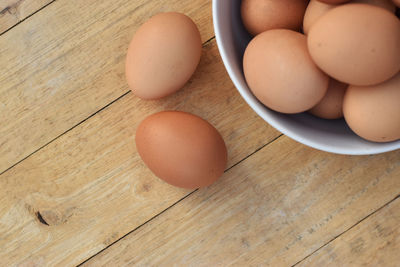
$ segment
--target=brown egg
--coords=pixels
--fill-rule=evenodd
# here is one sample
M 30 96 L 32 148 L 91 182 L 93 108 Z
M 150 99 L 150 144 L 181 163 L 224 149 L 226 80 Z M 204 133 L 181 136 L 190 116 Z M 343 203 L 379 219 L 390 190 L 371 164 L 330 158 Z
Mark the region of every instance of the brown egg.
M 199 32 L 196 26 L 190 18 L 180 13 L 171 12 L 169 13 L 160 13 L 151 18 L 138 29 L 129 46 L 126 61 L 126 78 L 129 86 L 134 94 L 143 99 L 157 99 L 169 95 L 183 87 L 195 71 L 200 59 L 201 54 L 202 44 Z
M 370 85 L 380 83 L 394 76 L 400 69 L 400 21 L 391 13 L 384 9 L 370 5 L 362 4 L 347 4 L 332 9 L 319 19 L 311 28 L 308 34 L 308 46 L 311 56 L 315 62 L 321 69 L 334 78 L 345 83 L 356 85 Z
M 303 21 L 304 13 L 309 0 L 243 0 L 241 4 L 241 15 L 243 23 L 248 32 L 253 35 L 256 35 L 267 30 L 282 28 L 296 30 L 300 30 Z
M 323 15 L 333 8 L 339 5 L 328 4 L 317 0 L 311 0 L 306 10 L 303 23 L 303 32 L 307 35 L 311 26 Z M 396 9 L 394 4 L 389 0 L 353 0 L 348 3 L 362 3 L 369 4 L 381 7 L 386 9 L 389 11 L 394 13 Z
M 379 85 L 365 87 L 349 86 L 344 98 L 343 108 L 345 120 L 353 131 L 360 136 L 368 140 L 378 142 L 387 142 L 396 140 L 400 138 L 400 73 L 391 79 Z
M 307 50 L 306 37 L 302 34 L 289 30 L 270 30 L 256 36 L 249 44 L 245 51 L 243 63 L 245 77 L 248 85 L 255 96 L 266 106 L 276 111 L 284 113 L 296 113 L 308 110 L 319 102 L 325 94 L 327 89 L 329 80 L 328 76 L 318 69 L 312 60 Z
M 135 138 L 137 150 L 144 162 L 155 175 L 171 185 L 191 189 L 208 186 L 220 177 L 223 173 L 227 163 L 227 151 L 224 141 L 219 133 L 211 124 L 199 117 L 188 113 L 176 111 L 164 111 L 152 115 L 146 118 L 138 127 Z
M 343 117 L 343 113 L 342 108 L 344 95 L 348 86 L 348 85 L 340 82 L 333 79 L 330 80 L 327 92 L 321 101 L 315 106 L 309 110 L 310 113 L 318 117 L 325 119 L 337 119 Z

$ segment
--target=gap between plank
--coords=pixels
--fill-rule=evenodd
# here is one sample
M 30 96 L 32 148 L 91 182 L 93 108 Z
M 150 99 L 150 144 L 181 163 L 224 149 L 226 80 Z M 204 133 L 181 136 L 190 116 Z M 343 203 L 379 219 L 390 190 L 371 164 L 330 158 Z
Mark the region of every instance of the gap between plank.
M 1 173 L 0 172 L 0 176 L 8 171 L 17 165 L 31 156 L 45 147 L 54 141 L 58 139 L 58 138 L 72 130 L 86 121 L 97 114 L 111 105 L 115 102 L 119 100 L 131 92 L 130 90 L 113 100 L 108 104 L 98 110 L 86 118 L 75 125 L 68 129 L 64 132 L 57 136 L 40 147 L 34 151 L 5 170 Z
M 315 250 L 291 266 L 292 267 L 293 267 L 299 264 L 305 260 L 310 257 L 317 252 L 331 243 L 338 238 L 344 234 L 348 232 L 361 223 L 384 208 L 398 199 L 400 199 L 400 194 L 394 198 L 366 216 L 344 231 L 331 239 L 326 243 Z
M 76 266 L 81 266 L 107 249 L 123 239 L 124 238 L 131 234 L 146 224 L 150 222 L 158 217 L 184 200 L 185 199 L 194 194 L 199 189 L 195 189 L 195 190 L 189 193 L 182 198 L 178 200 L 174 203 L 168 207 L 152 217 L 143 223 L 133 229 L 105 247 L 82 262 Z M 266 147 L 277 140 L 278 139 L 284 135 L 282 134 L 281 134 L 276 137 L 249 154 L 228 168 L 223 172 L 226 173 L 230 170 L 250 157 Z
M 27 19 L 39 12 L 48 6 L 56 1 L 57 0 L 53 0 L 43 6 L 26 17 L 19 21 L 15 24 L 9 28 L 4 31 L 0 33 L 0 36 L 6 33 L 18 25 L 23 22 Z
M 86 118 L 74 125 L 70 128 L 65 131 L 38 148 L 26 156 L 9 167 L 2 172 L 1 171 L 0 176 L 8 171 L 20 163 L 39 151 L 65 134 L 72 130 L 86 121 L 95 115 L 108 107 L 112 104 L 116 102 L 124 97 L 131 92 L 128 88 L 128 91 L 126 92 L 109 103 L 93 113 Z M 215 36 L 213 36 L 203 43 L 202 46 L 203 47 L 207 46 L 214 38 L 215 40 Z M 54 0 L 52 3 L 56 1 L 57 0 Z M 50 4 L 50 3 L 46 5 L 46 6 Z M 43 9 L 45 6 L 41 8 Z

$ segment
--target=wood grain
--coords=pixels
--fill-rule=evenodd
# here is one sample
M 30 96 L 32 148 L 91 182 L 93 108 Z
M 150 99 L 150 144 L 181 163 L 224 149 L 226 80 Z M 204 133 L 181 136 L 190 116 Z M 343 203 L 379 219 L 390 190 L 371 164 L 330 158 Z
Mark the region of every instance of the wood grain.
M 0 3 L 0 35 L 18 23 L 32 14 L 55 0 L 2 0 Z
M 174 265 L 191 266 L 291 266 L 302 259 L 398 195 L 400 186 L 400 151 L 374 156 L 346 156 L 324 153 L 304 146 L 284 137 L 282 137 L 228 171 L 216 185 L 210 188 L 199 190 L 142 227 L 133 232 L 86 263 L 87 266 L 120 266 L 124 265 L 147 266 L 170 266 Z
M 229 156 L 228 165 L 231 166 L 263 145 L 280 135 L 257 116 L 244 102 L 233 86 L 227 75 L 219 56 L 215 41 L 213 39 L 203 50 L 203 55 L 198 70 L 185 88 L 172 96 L 158 101 L 142 101 L 129 93 L 111 105 L 0 176 L 0 251 L 1 264 L 7 265 L 14 264 L 62 266 L 78 264 L 91 256 L 170 206 L 190 192 L 175 188 L 162 182 L 153 176 L 142 163 L 138 156 L 134 143 L 134 134 L 138 123 L 148 115 L 161 110 L 181 110 L 197 114 L 211 122 L 221 133 L 227 144 Z M 43 223 L 38 218 L 39 213 Z
M 360 223 L 356 226 L 315 253 L 297 266 L 376 266 L 395 267 L 399 266 L 400 262 L 400 198 L 397 199 L 381 209 L 370 217 Z
M 204 42 L 213 36 L 211 13 L 211 0 L 182 1 L 176 0 L 151 1 L 143 0 L 128 1 L 122 0 L 108 1 L 86 0 L 58 0 L 41 11 L 39 16 L 33 16 L 28 23 L 22 23 L 10 31 L 0 36 L 0 106 L 0 173 L 15 164 L 128 91 L 124 75 L 124 63 L 127 46 L 137 28 L 152 15 L 159 12 L 173 10 L 190 15 L 198 26 Z

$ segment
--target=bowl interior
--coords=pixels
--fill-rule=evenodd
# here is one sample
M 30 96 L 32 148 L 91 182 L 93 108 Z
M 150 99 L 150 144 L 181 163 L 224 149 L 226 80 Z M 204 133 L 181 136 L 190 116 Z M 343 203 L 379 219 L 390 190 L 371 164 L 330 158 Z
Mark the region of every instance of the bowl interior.
M 326 120 L 318 118 L 306 113 L 291 115 L 283 114 L 270 110 L 258 101 L 251 92 L 248 87 L 245 80 L 242 67 L 242 60 L 245 49 L 251 38 L 242 25 L 240 17 L 240 6 L 241 0 L 213 0 L 213 14 L 214 28 L 217 42 L 220 53 L 228 73 L 234 84 L 242 96 L 255 112 L 276 129 L 295 140 L 311 147 L 321 150 L 334 153 L 343 154 L 361 155 L 366 154 L 375 154 L 400 149 L 400 140 L 394 142 L 384 143 L 376 143 L 367 141 L 359 137 L 351 131 L 343 119 L 337 120 Z

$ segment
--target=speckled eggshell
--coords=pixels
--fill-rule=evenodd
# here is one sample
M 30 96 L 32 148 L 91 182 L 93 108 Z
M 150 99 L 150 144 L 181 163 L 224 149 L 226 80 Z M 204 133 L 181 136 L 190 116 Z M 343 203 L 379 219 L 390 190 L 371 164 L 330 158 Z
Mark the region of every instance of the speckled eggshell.
M 385 9 L 365 4 L 347 4 L 334 8 L 321 17 L 311 28 L 308 34 L 308 46 L 311 56 L 316 64 L 325 72 L 332 77 L 342 82 L 354 85 L 371 85 L 380 83 L 394 76 L 400 69 L 400 20 L 390 12 Z
M 253 35 L 256 35 L 265 31 L 273 29 L 283 29 L 300 30 L 303 21 L 304 13 L 308 3 L 308 0 L 243 0 L 241 4 L 241 15 L 243 23 L 248 32 Z
M 226 167 L 227 161 L 227 150 L 223 139 L 220 134 L 210 123 L 199 117 L 188 113 L 176 111 L 164 111 L 148 116 L 138 127 L 135 138 L 137 150 L 143 161 L 155 175 L 170 184 L 179 187 L 191 189 L 208 186 L 220 177 L 223 173 Z
M 244 53 L 243 65 L 245 77 L 248 85 L 255 96 L 265 105 L 273 110 L 284 113 L 298 113 L 308 110 L 318 103 L 324 96 L 328 87 L 329 77 L 322 72 L 313 62 L 307 50 L 306 37 L 302 34 L 289 30 L 271 30 L 257 35 L 249 44 Z
M 344 98 L 343 109 L 345 119 L 351 129 L 357 134 L 367 140 L 378 142 L 385 142 L 394 141 L 400 138 L 400 73 L 391 79 L 379 85 L 365 87 L 349 86 Z
M 169 95 L 182 88 L 194 72 L 199 62 L 202 48 L 202 44 L 199 31 L 194 23 L 190 18 L 183 14 L 174 12 L 156 14 L 142 25 L 135 34 L 129 46 L 126 59 L 126 77 L 129 87 L 135 95 L 143 99 L 157 99 Z
M 315 106 L 309 110 L 310 113 L 318 117 L 325 119 L 337 119 L 343 117 L 343 112 L 342 108 L 344 95 L 348 86 L 348 85 L 335 80 L 331 78 L 328 88 L 327 92 L 321 101 Z

